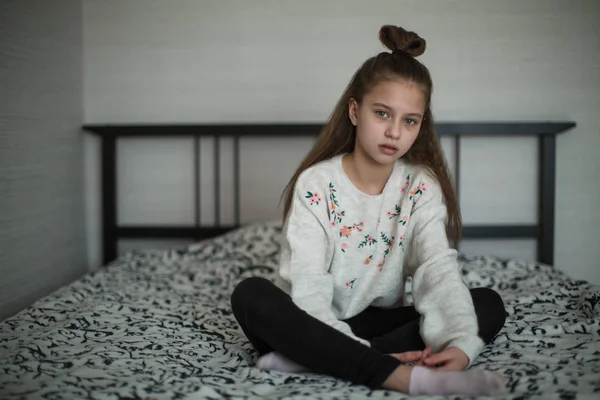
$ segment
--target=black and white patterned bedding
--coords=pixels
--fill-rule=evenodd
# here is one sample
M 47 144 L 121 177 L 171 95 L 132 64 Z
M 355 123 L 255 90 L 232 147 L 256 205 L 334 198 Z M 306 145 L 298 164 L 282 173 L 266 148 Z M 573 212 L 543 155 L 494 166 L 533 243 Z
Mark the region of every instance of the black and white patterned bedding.
M 272 278 L 277 261 L 279 228 L 270 223 L 252 225 L 220 237 L 179 250 L 134 252 L 123 257 L 109 267 L 75 282 L 0 324 L 0 399 L 115 399 L 314 398 L 331 399 L 354 398 L 403 398 L 407 396 L 381 390 L 374 390 L 315 373 L 293 374 L 260 371 L 252 366 L 256 354 L 237 325 L 230 309 L 229 296 L 237 282 L 246 277 L 258 275 Z M 465 279 L 472 287 L 489 286 L 502 294 L 508 313 L 506 325 L 491 345 L 487 346 L 474 365 L 504 372 L 512 393 L 505 398 L 574 399 L 600 398 L 600 288 L 582 281 L 575 281 L 549 266 L 484 257 L 461 257 Z

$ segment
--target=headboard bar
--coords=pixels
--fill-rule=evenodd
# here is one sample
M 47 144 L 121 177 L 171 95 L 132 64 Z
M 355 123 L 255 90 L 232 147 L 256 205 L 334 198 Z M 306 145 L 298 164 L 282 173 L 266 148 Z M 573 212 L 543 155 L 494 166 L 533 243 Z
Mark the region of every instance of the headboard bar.
M 548 264 L 553 265 L 554 261 L 554 241 L 555 219 L 556 174 L 556 135 L 543 135 L 539 141 L 539 158 L 538 217 L 538 221 L 540 233 L 537 243 L 538 258 Z
M 120 238 L 187 238 L 198 240 L 214 237 L 240 226 L 240 185 L 239 138 L 266 137 L 315 137 L 320 131 L 322 124 L 300 123 L 296 124 L 274 124 L 222 125 L 213 124 L 199 125 L 192 124 L 138 125 L 84 125 L 82 129 L 96 134 L 101 138 L 102 180 L 102 220 L 103 264 L 107 264 L 117 258 L 117 243 Z M 195 195 L 195 226 L 117 226 L 117 164 L 116 157 L 117 139 L 123 137 L 172 137 L 189 136 L 194 137 Z M 537 257 L 540 262 L 552 264 L 554 260 L 554 224 L 556 161 L 556 135 L 577 126 L 574 122 L 451 122 L 435 124 L 436 132 L 441 136 L 454 136 L 455 175 L 457 191 L 460 187 L 460 137 L 525 136 L 538 137 L 540 151 L 538 196 L 539 200 L 538 225 L 480 225 L 463 227 L 463 237 L 473 239 L 506 238 L 532 238 L 537 240 Z M 201 226 L 199 193 L 200 189 L 199 171 L 200 165 L 199 137 L 210 136 L 214 138 L 214 174 L 215 226 Z M 220 137 L 233 137 L 234 224 L 222 226 L 220 218 L 220 163 Z
M 140 125 L 116 125 L 94 124 L 83 125 L 83 129 L 103 137 L 107 135 L 122 137 L 139 136 L 143 137 L 200 136 L 222 137 L 226 136 L 241 137 L 297 137 L 318 135 L 323 125 L 312 123 L 297 123 L 293 124 L 180 124 Z M 444 136 L 530 136 L 555 135 L 575 127 L 575 122 L 445 122 L 435 124 L 435 129 L 438 134 Z

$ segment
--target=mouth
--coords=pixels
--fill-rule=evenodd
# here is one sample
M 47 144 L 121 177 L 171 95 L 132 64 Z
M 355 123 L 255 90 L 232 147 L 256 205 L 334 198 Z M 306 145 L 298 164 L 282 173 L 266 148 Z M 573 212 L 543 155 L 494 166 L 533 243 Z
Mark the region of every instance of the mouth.
M 379 148 L 381 152 L 388 155 L 392 155 L 396 153 L 398 150 L 398 148 L 392 145 L 384 144 L 385 145 L 380 145 Z

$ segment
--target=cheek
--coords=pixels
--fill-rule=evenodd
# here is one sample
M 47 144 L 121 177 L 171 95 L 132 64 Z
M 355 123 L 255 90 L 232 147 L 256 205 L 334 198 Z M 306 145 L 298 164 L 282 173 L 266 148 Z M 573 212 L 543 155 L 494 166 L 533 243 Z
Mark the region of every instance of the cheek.
M 368 135 L 365 130 L 361 128 L 360 124 L 358 124 L 356 128 L 356 141 L 364 145 L 364 144 L 368 142 Z
M 370 138 L 375 136 L 375 131 L 372 126 L 363 119 L 358 121 L 358 123 L 356 127 L 356 136 L 359 140 L 363 141 L 365 140 L 369 140 Z
M 408 135 L 405 136 L 406 140 L 406 144 L 410 146 L 415 142 L 417 138 L 419 133 L 419 129 L 415 129 L 414 131 L 410 131 Z
M 385 122 L 378 120 L 371 115 L 363 115 L 359 120 L 356 127 L 357 131 L 357 135 L 359 134 L 363 137 L 377 137 L 383 131 L 386 129 Z

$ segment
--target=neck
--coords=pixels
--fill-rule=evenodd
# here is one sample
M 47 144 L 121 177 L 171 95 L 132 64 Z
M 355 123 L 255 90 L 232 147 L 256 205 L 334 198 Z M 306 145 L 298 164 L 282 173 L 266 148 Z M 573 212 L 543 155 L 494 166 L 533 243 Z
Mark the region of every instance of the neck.
M 367 194 L 372 195 L 376 195 L 381 194 L 393 170 L 394 164 L 386 165 L 382 165 L 375 162 L 369 158 L 355 151 L 344 157 L 343 162 L 344 169 L 350 179 L 358 189 Z

